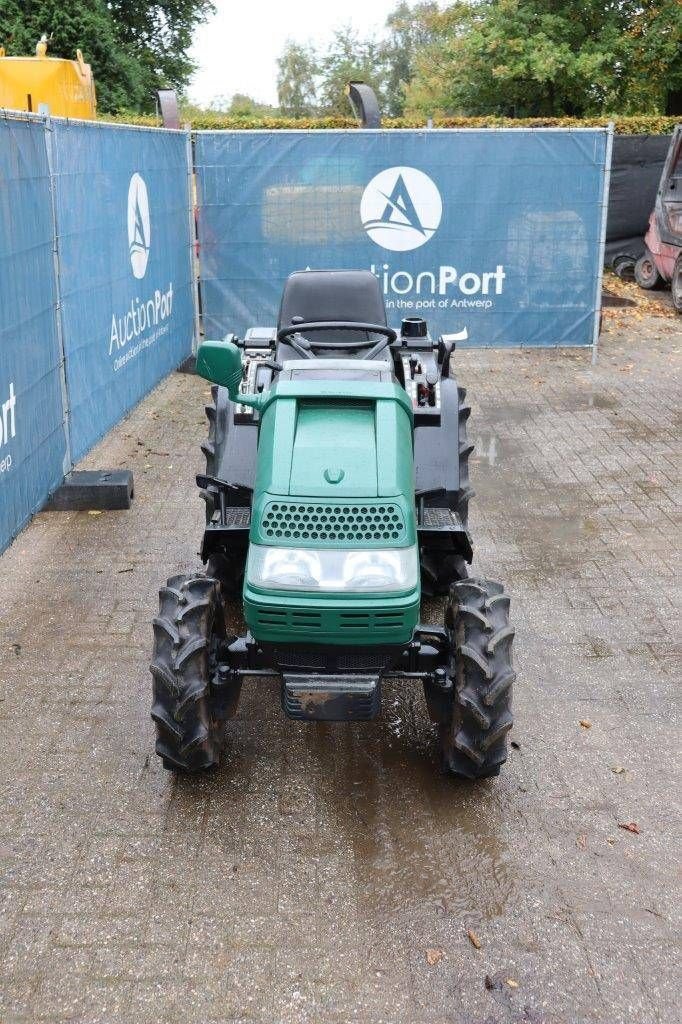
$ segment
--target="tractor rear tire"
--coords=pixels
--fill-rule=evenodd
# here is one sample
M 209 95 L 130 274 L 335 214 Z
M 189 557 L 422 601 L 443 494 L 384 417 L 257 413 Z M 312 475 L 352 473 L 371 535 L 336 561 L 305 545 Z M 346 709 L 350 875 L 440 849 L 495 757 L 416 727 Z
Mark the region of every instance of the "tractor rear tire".
M 160 614 L 153 622 L 154 636 L 153 658 L 150 668 L 153 679 L 153 700 L 151 712 L 157 730 L 156 753 L 162 758 L 165 769 L 183 772 L 194 772 L 212 768 L 218 764 L 224 724 L 217 718 L 212 682 L 216 667 L 218 644 L 225 635 L 224 609 L 219 587 L 215 579 L 197 574 L 172 576 L 160 591 Z
M 468 577 L 467 563 L 463 557 L 454 553 L 422 544 L 420 551 L 421 579 L 422 594 L 428 598 L 447 594 L 451 585 Z M 469 458 L 474 448 L 473 444 L 469 443 L 467 433 L 467 424 L 472 408 L 465 404 L 466 388 L 459 386 L 458 390 L 459 410 L 458 450 L 459 468 L 459 484 L 454 511 L 456 511 L 464 527 L 468 527 L 469 500 L 476 494 L 470 486 L 469 475 Z
M 211 402 L 205 405 L 205 412 L 208 423 L 208 435 L 206 441 L 202 442 L 201 449 L 205 458 L 205 472 L 208 477 L 214 478 L 216 474 L 216 430 L 217 408 L 217 396 L 218 386 L 213 384 L 211 389 L 212 397 Z M 205 502 L 206 524 L 210 523 L 216 510 L 217 506 L 214 493 L 204 488 L 200 493 Z
M 471 406 L 465 404 L 466 394 L 466 388 L 458 386 L 459 408 L 458 454 L 459 464 L 459 488 L 457 498 L 457 506 L 456 510 L 464 527 L 468 528 L 468 519 L 469 501 L 476 495 L 470 486 L 469 469 L 469 458 L 474 449 L 474 444 L 468 441 L 467 425 L 471 412 Z
M 663 284 L 663 280 L 657 268 L 653 255 L 646 249 L 642 256 L 639 257 L 634 267 L 634 274 L 636 282 L 642 289 L 649 290 L 660 288 Z
M 209 558 L 207 566 L 208 575 L 218 580 L 225 598 L 236 598 L 241 594 L 245 565 L 246 551 L 232 552 L 223 551 L 212 554 Z M 216 453 L 217 435 L 217 415 L 218 385 L 212 385 L 212 401 L 204 407 L 208 423 L 208 436 L 201 446 L 205 459 L 205 472 L 208 477 L 215 478 L 217 467 Z M 219 506 L 214 490 L 202 489 L 201 495 L 205 502 L 206 524 L 210 524 Z
M 440 750 L 444 771 L 468 779 L 479 779 L 498 775 L 507 757 L 507 735 L 514 724 L 511 709 L 512 687 L 515 679 L 511 652 L 514 630 L 509 621 L 509 599 L 500 583 L 481 579 L 470 579 L 452 585 L 445 613 L 445 622 L 450 644 L 449 695 L 439 727 Z
M 671 289 L 673 305 L 675 309 L 678 313 L 682 313 L 682 252 L 677 257 L 674 266 L 671 281 Z

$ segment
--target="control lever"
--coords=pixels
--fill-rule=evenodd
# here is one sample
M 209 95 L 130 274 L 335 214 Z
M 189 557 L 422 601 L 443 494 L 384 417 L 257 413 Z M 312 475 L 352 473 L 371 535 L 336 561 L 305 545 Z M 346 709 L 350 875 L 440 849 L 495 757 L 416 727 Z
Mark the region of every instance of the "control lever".
M 426 374 L 427 398 L 429 406 L 436 406 L 436 386 L 438 379 L 438 374 L 436 370 L 430 367 Z

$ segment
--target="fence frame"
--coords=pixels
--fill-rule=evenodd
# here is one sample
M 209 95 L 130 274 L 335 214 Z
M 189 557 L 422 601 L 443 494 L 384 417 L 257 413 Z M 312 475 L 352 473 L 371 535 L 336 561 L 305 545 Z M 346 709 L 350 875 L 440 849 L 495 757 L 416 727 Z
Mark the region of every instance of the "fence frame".
M 46 148 L 49 179 L 50 200 L 52 213 L 54 282 L 56 303 L 55 312 L 56 329 L 60 353 L 60 379 L 63 414 L 63 425 L 65 436 L 65 454 L 63 471 L 65 479 L 73 470 L 69 415 L 70 408 L 66 366 L 63 313 L 61 298 L 61 274 L 56 194 L 56 176 L 54 172 L 54 140 L 51 116 L 47 115 L 44 119 Z
M 592 365 L 596 365 L 598 358 L 598 343 L 602 313 L 602 289 L 606 242 L 607 224 L 613 144 L 615 128 L 614 121 L 609 121 L 607 128 L 607 139 L 605 157 L 604 173 L 602 181 L 601 212 L 599 251 L 599 257 L 597 265 L 597 275 L 595 285 L 595 317 L 593 327 L 592 352 L 591 359 Z

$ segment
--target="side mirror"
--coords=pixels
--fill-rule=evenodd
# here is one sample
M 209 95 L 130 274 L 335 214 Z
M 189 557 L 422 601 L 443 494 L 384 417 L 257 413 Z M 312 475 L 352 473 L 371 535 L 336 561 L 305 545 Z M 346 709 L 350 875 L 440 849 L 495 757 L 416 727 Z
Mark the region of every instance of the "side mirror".
M 200 345 L 197 353 L 196 364 L 196 374 L 211 382 L 226 387 L 231 400 L 240 404 L 256 408 L 260 408 L 264 400 L 264 394 L 251 395 L 247 394 L 241 394 L 239 390 L 242 380 L 242 359 L 240 349 L 232 341 L 217 341 L 207 340 Z

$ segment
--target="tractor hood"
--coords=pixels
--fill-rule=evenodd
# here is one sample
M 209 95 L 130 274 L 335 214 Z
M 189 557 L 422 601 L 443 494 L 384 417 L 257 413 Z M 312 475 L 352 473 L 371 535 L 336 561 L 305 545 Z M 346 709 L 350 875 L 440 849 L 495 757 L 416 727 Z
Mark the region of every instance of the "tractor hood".
M 253 507 L 251 540 L 260 543 L 290 544 L 290 539 L 262 535 L 260 527 L 266 511 L 280 499 L 288 499 L 287 508 L 295 498 L 306 506 L 317 503 L 353 503 L 366 501 L 374 507 L 385 498 L 400 506 L 406 526 L 414 520 L 414 479 L 412 441 L 412 409 L 404 390 L 394 383 L 337 381 L 331 382 L 280 381 L 273 387 L 261 409 L 257 471 Z M 406 543 L 407 536 L 401 530 L 400 543 Z M 415 531 L 411 528 L 406 530 L 411 537 Z

